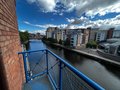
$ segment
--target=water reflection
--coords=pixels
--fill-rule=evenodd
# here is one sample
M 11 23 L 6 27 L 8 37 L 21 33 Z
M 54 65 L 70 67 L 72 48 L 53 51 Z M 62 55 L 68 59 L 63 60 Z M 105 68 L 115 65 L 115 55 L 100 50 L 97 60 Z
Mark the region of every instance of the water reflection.
M 64 56 L 70 63 L 74 65 L 75 64 L 77 63 L 82 64 L 84 60 L 84 57 L 81 56 L 76 53 L 68 51 L 69 50 L 63 50 L 64 52 Z
M 69 50 L 64 50 L 55 46 L 49 45 L 50 46 L 43 44 L 41 41 L 37 43 L 33 43 L 33 41 L 30 45 L 30 46 L 32 50 L 41 49 L 47 48 L 54 52 L 55 53 L 69 62 L 79 70 L 90 78 L 95 81 L 106 89 L 109 90 L 120 90 L 120 69 L 115 67 L 111 65 L 109 65 L 105 63 L 99 62 L 89 58 L 87 58 L 84 56 L 82 56 L 76 53 L 68 51 Z

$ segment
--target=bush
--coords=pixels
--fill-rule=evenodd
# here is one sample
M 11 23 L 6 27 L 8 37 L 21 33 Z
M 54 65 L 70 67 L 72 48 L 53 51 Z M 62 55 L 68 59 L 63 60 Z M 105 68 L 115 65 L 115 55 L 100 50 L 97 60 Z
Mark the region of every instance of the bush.
M 70 46 L 70 39 L 68 37 L 64 42 L 65 47 L 66 46 Z
M 57 39 L 50 38 L 46 39 L 52 43 L 58 43 Z
M 97 48 L 97 42 L 95 41 L 90 41 L 86 44 L 86 48 Z
M 60 44 L 64 43 L 63 42 L 60 38 L 59 43 Z

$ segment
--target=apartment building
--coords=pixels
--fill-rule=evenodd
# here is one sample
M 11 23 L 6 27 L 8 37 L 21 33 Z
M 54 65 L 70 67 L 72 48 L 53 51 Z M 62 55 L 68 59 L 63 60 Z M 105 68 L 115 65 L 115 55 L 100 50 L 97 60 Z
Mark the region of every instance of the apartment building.
M 97 30 L 96 35 L 95 41 L 99 42 L 104 41 L 107 39 L 107 30 Z
M 70 42 L 70 46 L 76 48 L 80 47 L 82 43 L 82 41 L 83 35 L 81 30 L 80 29 L 76 29 L 72 31 L 74 32 L 71 33 Z
M 81 29 L 83 34 L 82 43 L 83 44 L 87 44 L 89 40 L 89 36 L 90 30 L 88 29 Z
M 100 30 L 97 28 L 93 29 L 91 29 L 89 35 L 89 41 L 95 41 L 99 42 L 104 41 L 107 39 L 107 32 L 108 34 L 107 30 Z M 109 35 L 108 37 L 110 37 Z
M 90 29 L 89 37 L 89 41 L 95 41 L 96 39 L 96 34 L 99 29 L 100 28 L 92 28 L 94 29 Z
M 53 31 L 57 29 L 57 27 L 48 27 L 46 31 L 46 37 L 49 38 L 53 38 Z
M 112 36 L 112 38 L 120 38 L 120 30 L 114 30 Z

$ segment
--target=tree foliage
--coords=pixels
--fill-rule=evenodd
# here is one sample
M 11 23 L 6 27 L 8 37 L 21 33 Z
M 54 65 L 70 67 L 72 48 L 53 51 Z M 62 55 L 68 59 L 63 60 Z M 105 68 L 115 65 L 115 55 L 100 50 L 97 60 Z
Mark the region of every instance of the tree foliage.
M 66 46 L 70 46 L 70 39 L 68 37 L 64 42 L 65 47 Z
M 60 38 L 59 43 L 59 44 L 63 44 L 63 42 Z
M 97 42 L 95 41 L 89 41 L 86 45 L 87 48 L 97 48 Z
M 27 31 L 23 32 L 19 31 L 19 32 L 21 43 L 24 43 L 29 40 L 29 33 Z

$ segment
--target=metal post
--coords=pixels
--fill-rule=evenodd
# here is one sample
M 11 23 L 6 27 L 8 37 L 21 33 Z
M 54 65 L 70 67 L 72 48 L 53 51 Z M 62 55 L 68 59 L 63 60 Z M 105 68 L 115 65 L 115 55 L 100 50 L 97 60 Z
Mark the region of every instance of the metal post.
M 26 80 L 26 84 L 28 81 L 28 77 L 27 68 L 26 57 L 26 53 L 23 53 L 23 57 L 24 65 L 25 74 Z
M 46 61 L 47 71 L 47 75 L 48 73 L 48 51 L 46 49 Z
M 62 62 L 60 60 L 59 65 L 59 90 L 62 90 Z

